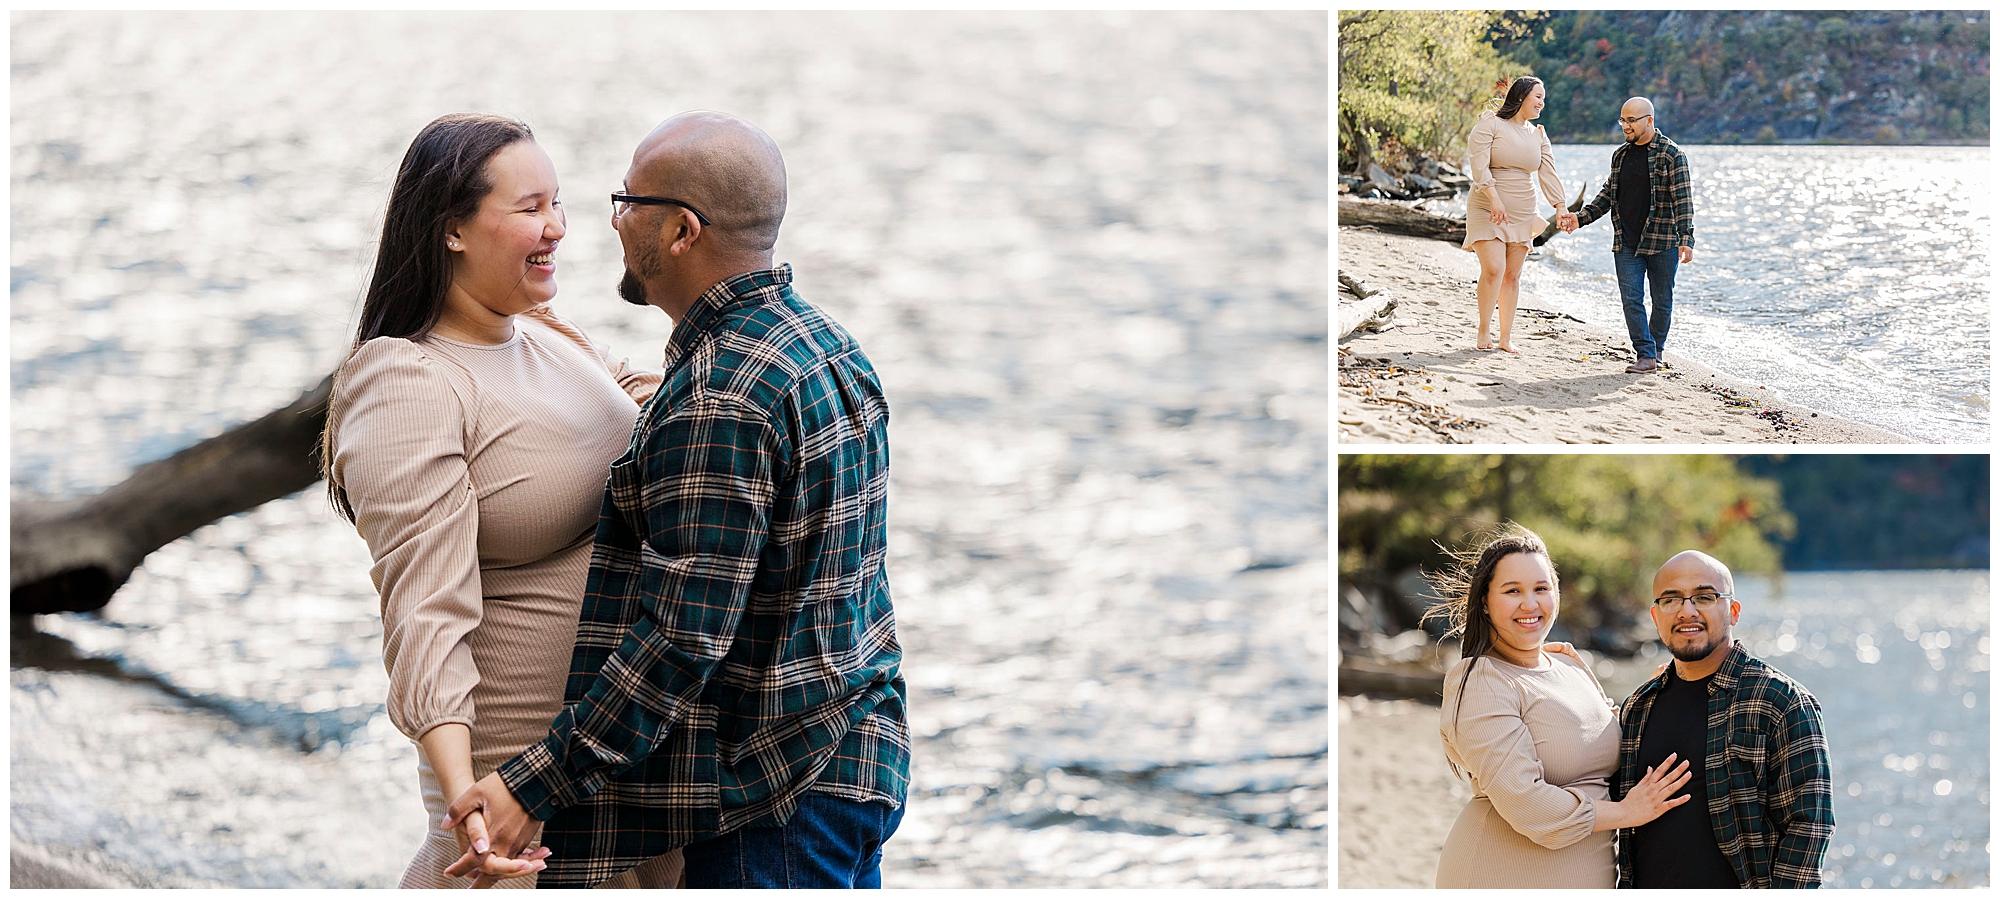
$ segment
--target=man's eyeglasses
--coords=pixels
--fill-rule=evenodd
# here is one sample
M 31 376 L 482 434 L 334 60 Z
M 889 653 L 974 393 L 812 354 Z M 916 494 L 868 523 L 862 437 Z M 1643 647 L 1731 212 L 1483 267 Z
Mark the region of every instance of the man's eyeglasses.
M 1734 594 L 1707 592 L 1700 592 L 1687 596 L 1664 596 L 1656 598 L 1653 602 L 1656 608 L 1666 611 L 1677 611 L 1683 602 L 1691 602 L 1699 610 L 1705 610 L 1712 607 L 1720 599 L 1730 597 Z
M 1621 123 L 1628 124 L 1635 124 L 1639 121 L 1647 118 L 1651 118 L 1652 114 L 1632 118 L 1620 117 Z
M 675 199 L 628 194 L 620 192 L 611 194 L 614 218 L 621 217 L 633 205 L 670 205 L 684 208 L 693 213 L 703 226 L 712 226 L 711 221 L 697 209 L 688 203 Z

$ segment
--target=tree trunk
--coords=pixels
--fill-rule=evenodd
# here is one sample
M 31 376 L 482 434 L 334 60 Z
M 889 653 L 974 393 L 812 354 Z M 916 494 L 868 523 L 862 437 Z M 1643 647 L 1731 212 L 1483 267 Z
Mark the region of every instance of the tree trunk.
M 332 384 L 331 374 L 290 405 L 183 450 L 166 459 L 143 465 L 123 482 L 93 497 L 61 502 L 16 497 L 11 507 L 10 606 L 13 615 L 101 609 L 149 553 L 215 520 L 306 488 L 321 478 L 316 458 Z
M 1465 237 L 1465 224 L 1463 220 L 1434 214 L 1417 209 L 1408 204 L 1394 201 L 1343 198 L 1338 201 L 1338 225 L 1342 227 L 1366 226 L 1390 233 L 1462 243 Z

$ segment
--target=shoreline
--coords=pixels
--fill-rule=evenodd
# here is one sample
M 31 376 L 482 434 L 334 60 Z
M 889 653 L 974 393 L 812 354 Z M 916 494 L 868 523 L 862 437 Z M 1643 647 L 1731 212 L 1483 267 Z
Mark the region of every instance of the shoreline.
M 1475 349 L 1477 261 L 1472 254 L 1446 242 L 1342 226 L 1336 247 L 1337 270 L 1399 300 L 1389 329 L 1377 333 L 1362 329 L 1339 339 L 1338 440 L 1344 443 L 1744 444 L 1913 444 L 1914 439 L 1783 401 L 1777 391 L 1730 377 L 1670 351 L 1663 354 L 1667 368 L 1643 376 L 1623 372 L 1632 357 L 1624 331 L 1536 309 L 1535 296 L 1522 292 L 1512 338 L 1521 355 Z

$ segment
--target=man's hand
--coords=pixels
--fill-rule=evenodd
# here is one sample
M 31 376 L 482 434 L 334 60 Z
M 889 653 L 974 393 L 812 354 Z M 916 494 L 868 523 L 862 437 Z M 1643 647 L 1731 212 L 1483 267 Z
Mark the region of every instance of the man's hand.
M 447 830 L 464 825 L 469 845 L 463 857 L 445 870 L 449 876 L 475 875 L 474 887 L 485 887 L 500 879 L 525 875 L 546 866 L 539 861 L 549 854 L 545 847 L 533 853 L 522 852 L 539 829 L 496 771 L 480 780 L 453 801 L 442 824 Z
M 1679 250 L 1680 257 L 1678 262 L 1683 263 L 1691 263 L 1693 259 L 1693 251 L 1691 247 L 1687 246 L 1681 246 Z
M 1559 226 L 1566 233 L 1573 233 L 1579 227 L 1577 214 L 1570 212 L 1563 212 L 1559 214 L 1558 221 Z

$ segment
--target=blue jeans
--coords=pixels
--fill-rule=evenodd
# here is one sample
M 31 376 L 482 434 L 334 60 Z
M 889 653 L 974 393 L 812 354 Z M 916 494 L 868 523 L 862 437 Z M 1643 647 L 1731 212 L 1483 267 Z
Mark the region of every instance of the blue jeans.
M 808 791 L 786 825 L 747 828 L 686 846 L 683 851 L 688 889 L 797 888 L 880 888 L 881 847 L 899 826 L 904 810 L 880 803 L 851 801 Z
M 1614 251 L 1614 262 L 1629 337 L 1637 358 L 1661 359 L 1671 321 L 1673 300 L 1672 295 L 1679 254 L 1676 248 L 1644 256 L 1625 251 Z M 1649 284 L 1653 303 L 1650 322 L 1647 313 L 1644 288 Z

